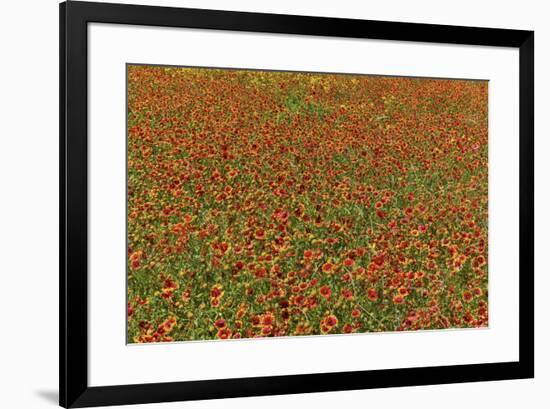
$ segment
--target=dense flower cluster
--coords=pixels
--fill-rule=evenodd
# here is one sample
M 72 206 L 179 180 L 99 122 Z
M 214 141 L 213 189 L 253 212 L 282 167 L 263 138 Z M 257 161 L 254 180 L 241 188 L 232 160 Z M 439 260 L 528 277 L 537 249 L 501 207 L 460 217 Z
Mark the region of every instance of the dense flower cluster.
M 128 66 L 128 332 L 130 342 L 153 342 L 474 327 L 488 326 L 488 125 L 488 90 L 486 82 L 345 75 L 137 66 Z

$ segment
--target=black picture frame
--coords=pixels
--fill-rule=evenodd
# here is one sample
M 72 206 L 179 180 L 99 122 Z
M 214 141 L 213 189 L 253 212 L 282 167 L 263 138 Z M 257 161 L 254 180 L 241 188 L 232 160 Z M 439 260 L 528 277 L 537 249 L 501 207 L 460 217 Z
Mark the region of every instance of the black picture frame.
M 60 4 L 60 302 L 60 405 L 64 407 L 82 407 L 298 393 L 528 378 L 534 377 L 534 31 L 374 21 L 348 19 L 267 14 L 69 1 Z M 88 258 L 87 108 L 87 24 L 93 22 L 150 26 L 177 27 L 373 39 L 509 47 L 519 49 L 519 97 L 520 223 L 519 266 L 520 332 L 518 361 L 478 364 L 296 375 L 94 387 L 88 386 L 87 266 Z

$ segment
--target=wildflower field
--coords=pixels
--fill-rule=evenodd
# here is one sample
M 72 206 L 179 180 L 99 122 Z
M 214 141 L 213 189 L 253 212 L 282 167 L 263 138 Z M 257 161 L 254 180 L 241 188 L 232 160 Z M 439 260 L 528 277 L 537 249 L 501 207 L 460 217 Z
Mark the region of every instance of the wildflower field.
M 128 165 L 127 252 L 128 342 L 136 343 L 476 327 L 488 326 L 488 83 L 483 81 L 427 79 L 373 76 L 127 65 Z

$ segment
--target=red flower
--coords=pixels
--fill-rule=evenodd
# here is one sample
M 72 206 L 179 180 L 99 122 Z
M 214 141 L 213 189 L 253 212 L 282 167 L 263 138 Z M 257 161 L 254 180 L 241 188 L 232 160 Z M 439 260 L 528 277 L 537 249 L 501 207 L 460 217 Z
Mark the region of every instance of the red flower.
M 393 303 L 397 305 L 402 304 L 403 304 L 404 300 L 404 297 L 401 295 L 397 295 L 393 297 Z
M 469 291 L 465 291 L 462 296 L 463 300 L 467 302 L 471 302 L 473 300 L 473 296 L 471 292 Z
M 222 292 L 222 287 L 219 285 L 217 284 L 213 286 L 210 293 L 211 297 L 216 298 L 220 297 L 223 293 Z
M 273 315 L 269 314 L 268 314 L 264 316 L 263 315 L 261 322 L 261 324 L 265 326 L 269 326 L 273 324 L 274 320 L 274 319 Z
M 222 328 L 224 329 L 220 329 L 217 333 L 217 337 L 220 339 L 227 339 L 231 338 L 231 330 L 228 328 Z
M 385 260 L 385 255 L 381 253 L 377 255 L 373 258 L 374 263 L 379 266 L 382 266 Z
M 332 271 L 333 269 L 333 264 L 329 262 L 328 262 L 324 264 L 323 263 L 322 270 L 323 272 L 328 273 Z
M 350 258 L 346 258 L 343 263 L 345 267 L 350 267 L 354 264 L 354 260 Z
M 255 238 L 258 240 L 264 240 L 266 237 L 265 231 L 262 229 L 257 229 L 255 232 Z
M 319 291 L 321 295 L 327 299 L 327 300 L 330 299 L 331 295 L 331 290 L 329 286 L 327 285 L 325 285 L 321 287 Z
M 370 300 L 374 302 L 375 300 L 376 302 L 378 298 L 378 294 L 377 291 L 373 288 L 369 288 L 367 291 L 367 295 L 369 299 Z
M 353 291 L 349 289 L 343 289 L 341 292 L 342 295 L 344 299 L 349 300 L 353 299 Z
M 330 315 L 325 318 L 325 322 L 327 326 L 332 327 L 336 326 L 338 324 L 338 320 L 334 315 Z

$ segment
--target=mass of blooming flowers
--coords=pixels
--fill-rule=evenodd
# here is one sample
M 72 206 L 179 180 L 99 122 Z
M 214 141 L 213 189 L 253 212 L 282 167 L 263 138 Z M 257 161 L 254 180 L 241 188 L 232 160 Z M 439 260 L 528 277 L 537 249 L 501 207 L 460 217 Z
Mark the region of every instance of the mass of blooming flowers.
M 488 326 L 488 85 L 482 81 L 427 79 L 374 76 L 146 66 L 128 66 L 128 204 L 127 313 L 129 342 L 137 343 L 481 327 Z

